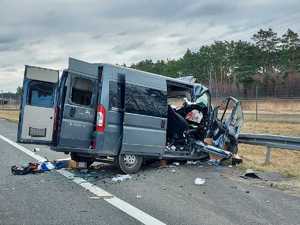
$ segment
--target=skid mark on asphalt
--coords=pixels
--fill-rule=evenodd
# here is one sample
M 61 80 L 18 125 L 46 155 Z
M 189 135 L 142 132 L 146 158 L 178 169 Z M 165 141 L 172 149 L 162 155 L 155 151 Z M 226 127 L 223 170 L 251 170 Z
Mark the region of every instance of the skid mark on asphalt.
M 75 183 L 79 185 L 83 188 L 89 191 L 95 195 L 102 198 L 105 201 L 132 217 L 144 224 L 149 225 L 166 225 L 162 222 L 148 214 L 126 202 L 118 197 L 114 196 L 101 188 L 89 182 L 84 179 L 74 176 L 74 174 L 64 169 L 60 169 L 62 170 L 57 170 L 57 172 Z M 22 146 L 0 134 L 0 139 L 15 147 L 17 149 L 23 152 L 36 160 L 41 162 L 47 159 L 37 154 Z

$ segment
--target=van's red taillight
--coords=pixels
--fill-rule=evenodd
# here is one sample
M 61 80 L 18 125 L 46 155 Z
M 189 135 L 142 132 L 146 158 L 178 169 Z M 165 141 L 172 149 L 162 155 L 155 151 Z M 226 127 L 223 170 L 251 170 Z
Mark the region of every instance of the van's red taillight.
M 98 105 L 97 109 L 96 126 L 96 131 L 100 132 L 104 132 L 105 128 L 106 112 L 105 107 L 102 105 Z

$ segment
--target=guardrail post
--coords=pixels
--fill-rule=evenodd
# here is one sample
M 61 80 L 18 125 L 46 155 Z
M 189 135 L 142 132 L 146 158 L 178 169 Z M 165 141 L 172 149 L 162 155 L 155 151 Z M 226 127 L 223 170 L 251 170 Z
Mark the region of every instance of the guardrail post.
M 267 148 L 265 162 L 265 164 L 270 164 L 271 162 L 271 147 L 270 146 L 266 146 Z
M 255 104 L 256 102 L 255 107 L 255 112 L 256 110 L 255 116 L 255 120 L 258 121 L 258 87 L 256 84 L 256 100 Z

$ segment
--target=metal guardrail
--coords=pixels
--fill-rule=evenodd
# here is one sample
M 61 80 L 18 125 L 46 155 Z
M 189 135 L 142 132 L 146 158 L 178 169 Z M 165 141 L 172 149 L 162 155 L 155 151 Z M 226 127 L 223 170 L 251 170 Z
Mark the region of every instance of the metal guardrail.
M 299 150 L 300 152 L 300 137 L 292 137 L 275 135 L 261 134 L 254 134 L 244 133 L 239 135 L 239 143 L 268 146 L 272 148 L 280 148 L 284 149 Z
M 244 133 L 239 135 L 239 140 L 238 138 L 239 143 L 249 144 L 254 145 L 259 145 L 266 146 L 267 148 L 265 163 L 270 163 L 271 161 L 271 148 L 274 148 L 287 149 L 300 151 L 300 137 L 279 136 L 279 135 L 260 134 L 256 134 Z

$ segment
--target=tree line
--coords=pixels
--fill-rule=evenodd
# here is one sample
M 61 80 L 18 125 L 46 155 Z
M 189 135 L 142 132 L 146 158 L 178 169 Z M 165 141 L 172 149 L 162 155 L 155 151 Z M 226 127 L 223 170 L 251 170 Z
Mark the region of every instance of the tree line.
M 194 51 L 187 49 L 184 55 L 178 59 L 159 60 L 155 62 L 150 59 L 146 59 L 130 66 L 133 68 L 173 77 L 177 77 L 191 75 L 195 77 L 198 82 L 208 85 L 214 95 L 220 96 L 224 94 L 238 95 L 244 97 L 253 97 L 256 88 L 259 88 L 261 96 L 282 96 L 287 97 L 296 96 L 300 97 L 300 39 L 297 33 L 289 29 L 281 36 L 279 36 L 270 28 L 265 30 L 261 29 L 251 37 L 251 41 L 216 41 L 209 45 L 201 46 L 198 50 Z

